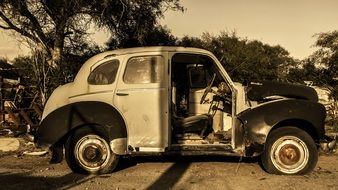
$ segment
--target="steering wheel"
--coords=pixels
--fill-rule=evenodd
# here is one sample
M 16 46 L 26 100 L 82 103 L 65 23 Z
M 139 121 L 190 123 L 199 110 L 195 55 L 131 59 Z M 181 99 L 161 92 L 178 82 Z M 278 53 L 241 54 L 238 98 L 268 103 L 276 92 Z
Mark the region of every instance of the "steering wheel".
M 205 90 L 203 95 L 200 101 L 200 104 L 203 104 L 208 93 L 212 91 L 212 85 L 216 77 L 216 74 L 214 74 L 212 79 L 210 83 Z

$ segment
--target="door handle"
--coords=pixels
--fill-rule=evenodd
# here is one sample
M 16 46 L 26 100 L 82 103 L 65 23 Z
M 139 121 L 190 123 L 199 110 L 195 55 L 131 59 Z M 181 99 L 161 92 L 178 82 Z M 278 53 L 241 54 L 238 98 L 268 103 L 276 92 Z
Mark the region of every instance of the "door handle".
M 126 93 L 116 93 L 117 96 L 128 96 L 130 94 Z

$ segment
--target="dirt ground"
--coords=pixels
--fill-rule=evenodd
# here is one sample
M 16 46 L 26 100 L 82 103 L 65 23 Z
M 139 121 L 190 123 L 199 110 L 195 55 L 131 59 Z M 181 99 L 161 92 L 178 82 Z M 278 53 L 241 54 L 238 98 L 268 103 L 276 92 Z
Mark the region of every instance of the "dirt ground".
M 123 189 L 231 189 L 241 190 L 242 189 L 302 189 L 306 190 L 338 189 L 338 154 L 328 155 L 321 154 L 316 169 L 310 174 L 302 176 L 280 176 L 268 174 L 262 170 L 256 159 L 246 159 L 239 163 L 239 158 L 235 157 L 216 157 L 212 156 L 200 157 L 141 157 L 125 158 L 121 159 L 117 169 L 114 173 L 98 176 L 89 176 L 72 173 L 65 161 L 59 164 L 49 165 L 50 155 L 40 156 L 32 156 L 22 155 L 13 153 L 0 154 L 0 189 L 19 189 L 21 190 L 36 189 Z

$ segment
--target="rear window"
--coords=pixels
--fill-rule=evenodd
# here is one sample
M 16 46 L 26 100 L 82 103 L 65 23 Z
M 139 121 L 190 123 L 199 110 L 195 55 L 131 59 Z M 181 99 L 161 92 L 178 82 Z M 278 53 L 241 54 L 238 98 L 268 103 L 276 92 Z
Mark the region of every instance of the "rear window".
M 116 59 L 103 63 L 94 69 L 90 74 L 88 78 L 88 83 L 92 85 L 103 85 L 112 84 L 115 80 L 117 72 L 119 65 L 119 61 Z

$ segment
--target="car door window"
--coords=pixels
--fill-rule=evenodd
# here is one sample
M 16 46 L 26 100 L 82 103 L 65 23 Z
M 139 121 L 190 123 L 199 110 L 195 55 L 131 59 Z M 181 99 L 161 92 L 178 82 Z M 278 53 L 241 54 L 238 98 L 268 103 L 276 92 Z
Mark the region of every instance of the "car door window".
M 161 83 L 163 79 L 164 69 L 164 60 L 162 56 L 143 56 L 139 57 L 134 57 L 130 59 L 129 60 L 126 67 L 125 73 L 123 79 L 125 83 L 130 84 L 136 84 L 157 83 Z

